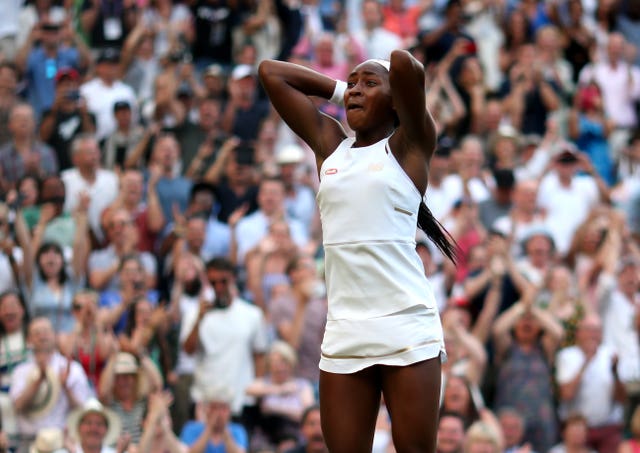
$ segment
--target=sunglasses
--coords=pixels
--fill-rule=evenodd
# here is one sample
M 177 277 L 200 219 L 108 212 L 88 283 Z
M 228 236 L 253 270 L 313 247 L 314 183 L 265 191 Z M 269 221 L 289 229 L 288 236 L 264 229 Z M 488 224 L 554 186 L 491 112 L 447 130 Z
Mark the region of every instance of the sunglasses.
M 74 311 L 78 311 L 82 309 L 83 307 L 83 305 L 81 304 L 73 303 L 72 306 L 72 310 Z
M 229 281 L 227 278 L 222 278 L 220 279 L 215 279 L 209 280 L 209 283 L 213 286 L 218 285 L 216 284 L 223 285 L 227 285 Z

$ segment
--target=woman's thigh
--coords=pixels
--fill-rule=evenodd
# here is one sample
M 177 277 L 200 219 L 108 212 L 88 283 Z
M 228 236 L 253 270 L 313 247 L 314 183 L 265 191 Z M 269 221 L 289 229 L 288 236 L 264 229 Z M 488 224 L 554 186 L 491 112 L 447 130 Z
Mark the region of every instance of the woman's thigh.
M 331 453 L 371 453 L 375 424 L 380 403 L 381 387 L 380 375 L 378 367 L 372 367 L 352 374 L 337 374 L 321 371 L 320 378 L 320 403 L 322 430 L 328 448 Z
M 382 367 L 381 372 L 383 395 L 391 418 L 392 436 L 397 453 L 431 453 L 435 451 L 439 407 L 441 380 L 441 368 L 440 357 L 431 359 L 407 366 L 397 367 Z

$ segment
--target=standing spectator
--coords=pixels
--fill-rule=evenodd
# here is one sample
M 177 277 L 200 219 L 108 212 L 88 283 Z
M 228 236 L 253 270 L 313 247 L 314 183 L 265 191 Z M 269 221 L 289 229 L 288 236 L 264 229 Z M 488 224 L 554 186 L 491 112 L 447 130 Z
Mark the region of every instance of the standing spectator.
M 82 30 L 93 48 L 101 49 L 108 48 L 121 48 L 123 45 L 128 34 L 134 27 L 139 18 L 136 2 L 129 0 L 81 0 L 79 23 Z
M 485 229 L 491 230 L 495 221 L 499 218 L 508 215 L 512 207 L 512 203 L 515 184 L 515 177 L 511 169 L 497 169 L 493 171 L 493 177 L 495 181 L 495 186 L 492 190 L 491 197 L 478 204 L 479 213 L 479 217 Z
M 72 141 L 71 152 L 73 167 L 62 172 L 61 177 L 64 183 L 66 192 L 64 210 L 68 212 L 73 212 L 79 203 L 83 193 L 89 196 L 88 218 L 90 227 L 93 234 L 100 242 L 103 238 L 103 232 L 101 228 L 100 221 L 103 210 L 113 202 L 118 193 L 118 187 L 117 178 L 113 172 L 100 168 L 100 152 L 96 138 L 92 135 L 81 134 Z
M 141 19 L 136 26 L 128 36 L 123 48 L 120 63 L 123 76 L 123 82 L 132 87 L 140 103 L 150 100 L 153 96 L 153 82 L 162 69 L 160 58 L 162 55 L 157 53 L 154 47 L 155 38 L 155 31 L 147 26 Z
M 201 299 L 199 308 L 186 314 L 184 320 L 185 332 L 190 332 L 183 345 L 184 351 L 190 354 L 199 352 L 195 369 L 192 395 L 196 400 L 198 395 L 210 385 L 210 376 L 216 376 L 216 381 L 221 385 L 228 386 L 233 394 L 230 401 L 232 414 L 237 417 L 242 414 L 243 406 L 253 404 L 253 399 L 245 397 L 245 389 L 256 377 L 264 375 L 264 357 L 267 347 L 266 324 L 260 309 L 237 297 L 235 270 L 231 262 L 223 258 L 215 258 L 207 263 L 206 272 L 208 281 L 215 291 L 215 300 L 211 302 Z
M 556 381 L 559 387 L 560 406 L 559 411 L 561 420 L 566 421 L 572 413 L 577 412 L 585 417 L 588 429 L 587 438 L 589 446 L 601 453 L 615 453 L 618 445 L 622 439 L 623 411 L 621 404 L 625 399 L 625 388 L 618 376 L 617 361 L 614 351 L 602 342 L 602 324 L 599 315 L 589 313 L 579 322 L 576 333 L 576 344 L 560 350 L 556 358 Z
M 71 144 L 74 138 L 82 133 L 95 133 L 95 117 L 87 109 L 87 101 L 80 96 L 79 88 L 80 74 L 74 68 L 59 68 L 55 76 L 55 96 L 51 107 L 43 112 L 39 130 L 40 139 L 51 146 L 55 152 L 60 170 L 66 170 L 72 166 L 70 151 Z
M 232 407 L 234 399 L 234 390 L 221 384 L 208 382 L 198 395 L 197 400 L 201 407 L 202 419 L 189 422 L 183 427 L 180 438 L 185 443 L 190 446 L 190 452 L 197 453 L 203 453 L 216 452 L 225 453 L 246 452 L 249 446 L 248 436 L 243 426 L 231 421 Z
M 536 289 L 528 289 L 523 295 L 522 299 L 500 315 L 493 324 L 493 334 L 498 370 L 496 385 L 495 408 L 499 409 L 505 406 L 513 407 L 526 417 L 524 440 L 532 445 L 535 450 L 543 452 L 552 446 L 556 439 L 557 429 L 551 384 L 553 358 L 563 336 L 563 328 L 548 312 L 534 305 Z
M 0 202 L 0 293 L 5 291 L 18 289 L 23 275 L 31 270 L 27 268 L 23 250 L 17 246 L 11 233 L 10 214 L 10 209 L 6 204 Z M 21 245 L 28 247 L 28 242 Z
M 17 414 L 19 431 L 26 439 L 33 438 L 41 428 L 56 427 L 64 430 L 66 417 L 73 408 L 79 406 L 92 395 L 88 380 L 80 364 L 63 357 L 56 348 L 55 332 L 50 322 L 44 318 L 36 318 L 29 324 L 28 341 L 33 349 L 33 356 L 26 362 L 16 367 L 12 375 L 10 394 Z
M 117 49 L 108 48 L 101 51 L 96 60 L 95 71 L 96 77 L 83 84 L 80 89 L 82 97 L 87 101 L 89 111 L 95 115 L 97 129 L 96 136 L 99 141 L 103 140 L 116 130 L 116 121 L 114 115 L 114 104 L 119 101 L 127 101 L 134 110 L 137 104 L 135 94 L 132 89 L 121 81 L 119 71 L 120 54 Z
M 141 126 L 134 124 L 132 108 L 128 101 L 116 101 L 113 106 L 113 114 L 115 118 L 116 128 L 111 134 L 107 136 L 103 146 L 104 152 L 102 160 L 105 168 L 111 170 L 118 168 L 122 169 L 126 167 L 127 158 L 131 155 L 144 136 L 144 131 Z
M 270 111 L 270 103 L 259 96 L 257 75 L 254 68 L 245 64 L 239 64 L 232 70 L 228 84 L 229 97 L 223 113 L 222 126 L 225 131 L 244 140 L 252 141 L 256 139 L 260 124 L 268 115 Z
M 12 61 L 14 58 L 17 51 L 17 36 L 19 32 L 19 16 L 22 5 L 22 0 L 9 0 L 4 6 L 3 14 L 0 17 L 0 59 L 7 61 Z
M 640 68 L 627 62 L 624 55 L 626 43 L 624 36 L 619 33 L 613 33 L 608 37 L 606 58 L 590 63 L 584 67 L 580 73 L 579 80 L 579 85 L 586 85 L 593 80 L 601 89 L 605 115 L 614 123 L 617 130 L 610 136 L 611 151 L 616 158 L 621 148 L 629 137 L 631 130 L 637 126 L 638 120 L 635 104 L 640 98 Z
M 605 184 L 595 171 L 587 156 L 576 152 L 571 146 L 566 145 L 564 150 L 555 157 L 550 167 L 553 171 L 544 176 L 541 181 L 538 193 L 538 206 L 546 211 L 547 218 L 554 220 L 547 222 L 547 226 L 552 234 L 558 253 L 562 256 L 566 255 L 569 250 L 572 237 L 577 228 L 587 216 L 591 208 L 600 200 L 608 200 L 607 189 Z M 580 170 L 587 172 L 587 175 L 579 175 Z
M 89 51 L 79 37 L 72 32 L 77 47 L 67 47 L 63 42 L 62 24 L 45 19 L 33 27 L 27 40 L 16 55 L 16 65 L 25 76 L 28 82 L 29 101 L 34 109 L 36 119 L 40 117 L 43 111 L 50 108 L 54 101 L 55 91 L 55 77 L 58 70 L 64 67 L 69 67 L 77 69 L 86 68 L 90 60 Z M 69 28 L 72 25 L 64 25 Z
M 5 189 L 14 188 L 17 181 L 27 173 L 32 173 L 42 176 L 54 174 L 58 171 L 58 163 L 54 153 L 49 146 L 37 140 L 35 135 L 36 123 L 33 109 L 29 104 L 21 103 L 15 105 L 10 112 L 8 126 L 11 137 L 11 141 L 0 148 L 0 172 L 3 180 L 2 185 Z
M 226 68 L 230 67 L 233 61 L 232 50 L 232 29 L 239 19 L 236 4 L 226 0 L 197 0 L 192 4 L 191 9 L 194 19 L 195 36 L 192 48 L 194 61 L 198 70 L 202 70 L 214 62 Z
M 382 5 L 378 2 L 374 0 L 362 0 L 361 11 L 363 23 L 363 28 L 353 32 L 353 36 L 356 41 L 364 51 L 365 59 L 373 58 L 382 59 L 389 59 L 391 51 L 402 47 L 402 40 L 398 35 L 386 29 L 382 26 L 383 18 L 382 9 Z

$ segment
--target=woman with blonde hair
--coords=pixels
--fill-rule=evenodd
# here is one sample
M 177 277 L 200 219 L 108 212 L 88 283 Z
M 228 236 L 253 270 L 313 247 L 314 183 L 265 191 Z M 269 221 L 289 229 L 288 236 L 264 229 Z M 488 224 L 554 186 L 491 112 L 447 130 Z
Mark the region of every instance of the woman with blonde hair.
M 503 450 L 502 434 L 497 427 L 483 421 L 477 421 L 468 428 L 464 444 L 464 453 L 501 453 Z

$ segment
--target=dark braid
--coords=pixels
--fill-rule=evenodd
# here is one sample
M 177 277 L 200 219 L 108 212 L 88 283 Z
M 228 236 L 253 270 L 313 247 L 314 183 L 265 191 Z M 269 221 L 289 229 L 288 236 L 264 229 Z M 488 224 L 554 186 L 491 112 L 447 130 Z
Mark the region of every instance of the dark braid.
M 435 217 L 424 201 L 421 201 L 419 208 L 417 226 L 421 229 L 443 254 L 447 256 L 451 261 L 455 263 L 458 257 L 458 249 L 456 241 L 451 235 L 441 224 Z

